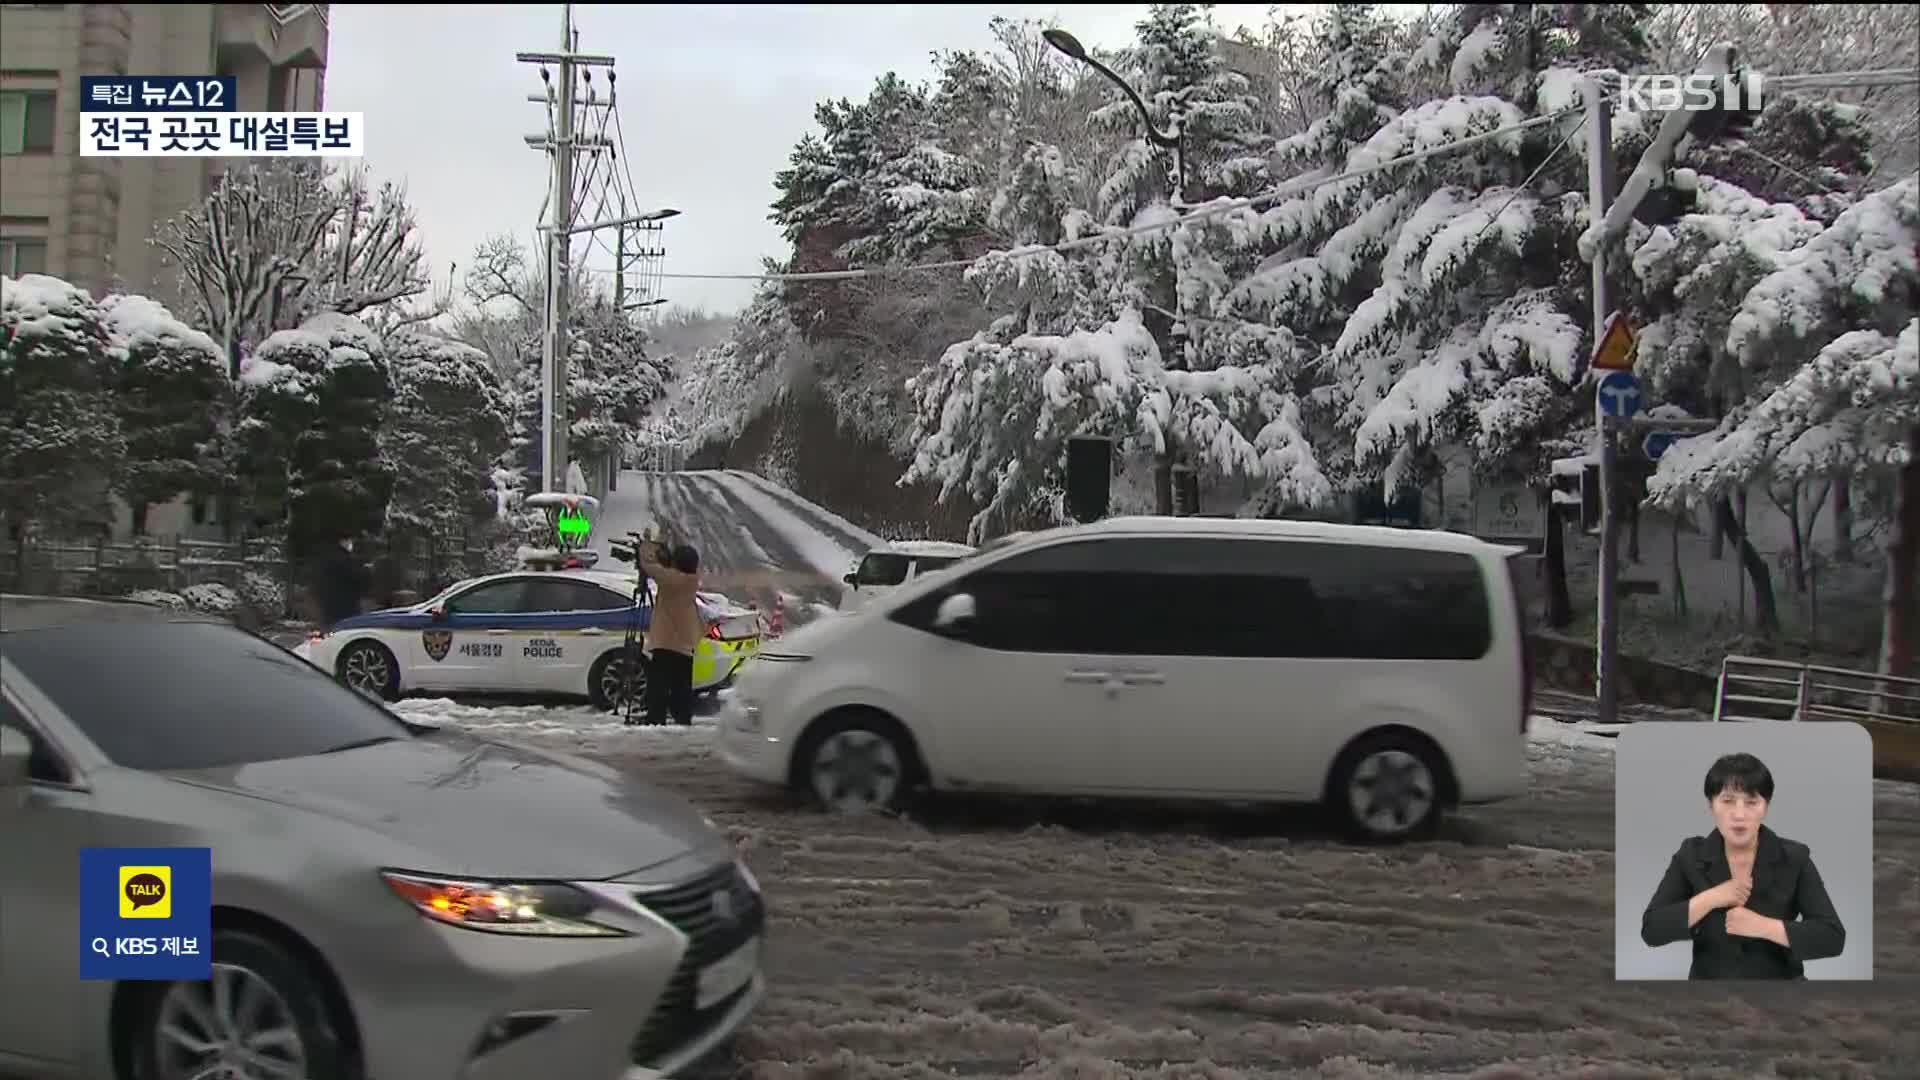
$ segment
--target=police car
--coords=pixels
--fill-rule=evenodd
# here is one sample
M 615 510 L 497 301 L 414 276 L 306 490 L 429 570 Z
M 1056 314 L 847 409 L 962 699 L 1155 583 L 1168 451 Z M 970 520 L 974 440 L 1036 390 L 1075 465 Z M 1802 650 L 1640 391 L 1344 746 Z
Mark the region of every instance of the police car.
M 623 704 L 628 630 L 642 641 L 651 616 L 652 584 L 644 604 L 635 605 L 636 574 L 592 569 L 589 560 L 575 555 L 554 562 L 527 557 L 523 570 L 468 579 L 421 603 L 353 616 L 313 636 L 293 651 L 351 687 L 390 700 L 411 692 L 582 695 L 604 711 Z M 757 653 L 762 632 L 759 614 L 715 593 L 697 595 L 697 607 L 708 628 L 694 656 L 693 681 L 696 693 L 721 689 L 745 661 Z M 633 694 L 644 692 L 643 667 L 634 673 Z

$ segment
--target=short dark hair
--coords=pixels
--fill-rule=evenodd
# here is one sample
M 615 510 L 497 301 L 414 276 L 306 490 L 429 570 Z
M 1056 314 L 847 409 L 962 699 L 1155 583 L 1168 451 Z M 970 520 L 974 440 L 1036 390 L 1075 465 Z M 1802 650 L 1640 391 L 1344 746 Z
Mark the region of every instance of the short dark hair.
M 1748 753 L 1736 753 L 1719 757 L 1706 773 L 1703 787 L 1706 800 L 1711 801 L 1723 792 L 1730 790 L 1751 794 L 1770 802 L 1774 794 L 1775 784 L 1771 772 L 1760 759 Z
M 698 573 L 700 560 L 697 550 L 691 544 L 682 544 L 672 550 L 672 563 L 674 567 L 683 573 Z

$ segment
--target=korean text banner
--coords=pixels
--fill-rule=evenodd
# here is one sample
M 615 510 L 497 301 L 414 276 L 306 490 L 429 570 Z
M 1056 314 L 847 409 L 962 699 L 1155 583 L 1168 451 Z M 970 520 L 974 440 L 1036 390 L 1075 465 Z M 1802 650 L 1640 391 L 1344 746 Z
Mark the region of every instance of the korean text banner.
M 84 979 L 133 980 L 204 980 L 211 977 L 211 851 L 207 848 L 83 848 L 80 853 L 80 931 L 79 940 L 80 976 Z
M 366 149 L 365 113 L 86 112 L 79 115 L 79 155 L 87 157 L 364 157 Z

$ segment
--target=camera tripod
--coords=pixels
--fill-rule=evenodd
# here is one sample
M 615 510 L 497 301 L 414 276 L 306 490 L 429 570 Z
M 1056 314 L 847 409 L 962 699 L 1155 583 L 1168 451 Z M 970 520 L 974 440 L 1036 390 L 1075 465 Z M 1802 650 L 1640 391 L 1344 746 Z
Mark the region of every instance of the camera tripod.
M 640 627 L 640 611 L 649 605 L 649 577 L 639 565 L 638 555 L 641 545 L 652 543 L 643 533 L 629 532 L 626 540 L 614 539 L 609 541 L 609 547 L 616 560 L 634 565 L 636 578 L 633 602 L 627 621 L 622 654 L 621 706 L 623 725 L 637 726 L 636 713 L 644 708 L 643 693 L 635 693 L 635 684 L 643 669 L 644 659 L 641 652 L 643 637 Z

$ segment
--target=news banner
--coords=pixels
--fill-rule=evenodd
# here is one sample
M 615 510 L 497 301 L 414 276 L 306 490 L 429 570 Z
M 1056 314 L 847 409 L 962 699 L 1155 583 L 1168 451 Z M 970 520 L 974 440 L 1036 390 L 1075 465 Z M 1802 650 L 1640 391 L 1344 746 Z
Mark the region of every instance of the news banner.
M 85 76 L 81 78 L 80 149 L 81 156 L 148 157 L 361 157 L 365 156 L 364 112 L 239 112 L 237 81 L 233 76 L 142 76 Z

